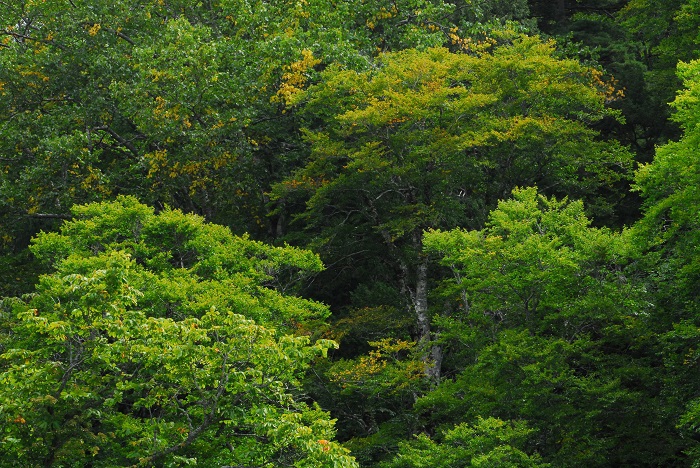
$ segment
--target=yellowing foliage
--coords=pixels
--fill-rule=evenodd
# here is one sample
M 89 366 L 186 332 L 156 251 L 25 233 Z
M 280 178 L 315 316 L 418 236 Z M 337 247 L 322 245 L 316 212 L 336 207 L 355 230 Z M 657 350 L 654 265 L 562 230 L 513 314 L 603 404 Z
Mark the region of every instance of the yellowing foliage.
M 366 21 L 366 24 L 369 29 L 374 30 L 376 27 L 377 23 L 385 19 L 393 18 L 398 13 L 398 9 L 394 3 L 390 9 L 384 8 L 386 7 L 381 7 L 379 11 L 371 18 Z
M 605 102 L 608 103 L 615 101 L 624 97 L 624 88 L 620 88 L 618 80 L 613 77 L 611 77 L 606 80 L 603 76 L 603 72 L 594 68 L 590 68 L 589 70 L 592 80 L 593 85 L 604 93 L 605 97 Z
M 145 157 L 148 162 L 149 168 L 147 178 L 151 178 L 162 168 L 166 166 L 167 162 L 167 152 L 166 148 L 161 150 L 157 150 L 151 153 L 146 154 Z
M 322 61 L 314 57 L 312 51 L 305 49 L 302 52 L 302 59 L 285 66 L 284 71 L 279 89 L 275 95 L 270 98 L 271 102 L 280 102 L 286 105 L 290 105 L 294 96 L 302 90 L 307 80 L 307 71 Z
M 397 339 L 386 338 L 378 341 L 369 343 L 374 349 L 370 353 L 344 366 L 338 366 L 329 374 L 330 380 L 340 384 L 343 389 L 357 385 L 362 386 L 372 382 L 382 387 L 391 388 L 391 392 L 397 391 L 414 381 L 424 378 L 425 365 L 423 361 L 411 359 L 410 355 L 416 346 L 416 342 Z
M 88 27 L 88 34 L 91 36 L 96 36 L 99 31 L 100 31 L 101 27 L 102 26 L 98 23 L 94 23 L 89 29 Z

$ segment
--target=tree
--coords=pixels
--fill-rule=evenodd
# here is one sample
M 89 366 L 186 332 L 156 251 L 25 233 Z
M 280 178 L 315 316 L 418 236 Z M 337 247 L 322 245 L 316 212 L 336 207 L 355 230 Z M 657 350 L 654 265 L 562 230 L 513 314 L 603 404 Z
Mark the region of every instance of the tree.
M 260 1 L 257 9 L 236 1 L 194 5 L 189 2 L 137 2 L 122 0 L 117 2 L 75 3 L 69 5 L 23 2 L 1 5 L 3 40 L 0 77 L 2 85 L 3 144 L 2 201 L 5 212 L 13 218 L 41 213 L 65 214 L 73 203 L 97 200 L 124 193 L 135 194 L 155 204 L 166 203 L 210 216 L 235 213 L 250 231 L 258 225 L 247 213 L 264 206 L 257 180 L 244 179 L 239 174 L 263 172 L 253 154 L 266 138 L 256 123 L 279 105 L 269 100 L 276 94 L 282 72 L 303 57 L 301 51 L 312 48 L 306 41 L 328 45 L 328 55 L 348 44 L 333 23 L 338 17 L 326 16 L 330 24 L 314 31 L 326 31 L 332 38 L 308 37 L 308 13 L 285 3 L 275 8 Z M 310 9 L 315 16 L 324 3 L 315 2 Z M 271 16 L 286 19 L 281 25 L 266 20 Z M 252 217 L 265 218 L 256 212 Z
M 661 337 L 665 379 L 663 394 L 666 400 L 665 409 L 684 431 L 683 446 L 698 460 L 697 428 L 698 421 L 696 380 L 699 362 L 697 340 L 700 335 L 700 294 L 697 287 L 700 277 L 700 244 L 698 210 L 700 199 L 697 188 L 700 183 L 700 171 L 697 159 L 697 149 L 700 141 L 698 96 L 700 92 L 700 61 L 678 63 L 678 75 L 685 85 L 671 105 L 675 111 L 672 118 L 684 129 L 680 140 L 658 147 L 653 162 L 639 168 L 636 175 L 636 186 L 645 201 L 643 218 L 633 227 L 634 240 L 643 253 L 640 270 L 646 273 L 657 307 L 654 315 L 657 334 Z
M 510 424 L 494 418 L 478 419 L 474 426 L 461 424 L 444 433 L 442 443 L 437 443 L 422 434 L 414 441 L 401 444 L 401 448 L 394 460 L 384 465 L 388 468 L 450 468 L 473 467 L 546 467 L 551 465 L 541 462 L 537 456 L 530 456 L 518 448 L 531 432 L 522 421 Z
M 5 2 L 0 7 L 0 246 L 5 254 L 17 254 L 16 260 L 6 257 L 10 267 L 20 266 L 29 283 L 37 276 L 22 253 L 34 233 L 55 227 L 56 220 L 67 217 L 71 205 L 114 198 L 117 194 L 132 194 L 155 206 L 168 205 L 207 216 L 210 220 L 230 225 L 237 233 L 250 232 L 260 238 L 275 232 L 273 222 L 267 218 L 265 191 L 278 172 L 283 172 L 298 150 L 293 138 L 283 141 L 280 135 L 295 134 L 294 120 L 283 114 L 277 98 L 291 81 L 301 88 L 317 59 L 312 53 L 352 63 L 356 54 L 338 16 L 323 8 L 329 3 L 321 0 L 301 8 L 290 2 L 231 2 L 205 3 L 119 0 L 115 2 Z M 4 292 L 27 290 L 21 280 L 0 286 Z M 314 21 L 324 21 L 324 27 L 313 27 Z M 283 18 L 272 23 L 269 18 Z
M 683 80 L 685 88 L 679 92 L 672 106 L 676 111 L 672 118 L 679 123 L 684 132 L 681 139 L 658 148 L 653 162 L 640 167 L 636 174 L 636 187 L 645 201 L 645 216 L 635 227 L 638 243 L 664 266 L 663 270 L 668 273 L 658 291 L 678 306 L 677 310 L 681 315 L 673 318 L 692 317 L 698 309 L 698 293 L 692 285 L 698 280 L 697 229 L 696 209 L 700 201 L 696 192 L 696 186 L 700 179 L 696 155 L 696 150 L 700 136 L 698 129 L 698 95 L 700 91 L 700 81 L 697 76 L 700 71 L 700 61 L 696 60 L 688 63 L 678 63 L 678 75 Z
M 659 374 L 658 339 L 652 332 L 654 308 L 644 280 L 636 273 L 637 255 L 628 235 L 591 227 L 581 203 L 542 197 L 534 188 L 514 190 L 512 200 L 501 201 L 483 230 L 432 231 L 425 234 L 425 248 L 439 256 L 441 264 L 454 273 L 452 281 L 442 287 L 443 297 L 450 298 L 453 307 L 436 319 L 443 342 L 446 372 L 452 376 L 415 405 L 417 410 L 439 427 L 447 421 L 454 423 L 490 416 L 506 420 L 524 420 L 535 431 L 530 439 L 545 461 L 557 466 L 614 466 L 674 463 L 680 444 L 673 424 L 658 393 L 665 377 Z
M 650 59 L 648 45 L 624 19 L 628 0 L 596 0 L 568 2 L 570 9 L 566 18 L 542 27 L 549 34 L 562 39 L 563 51 L 574 57 L 600 64 L 609 79 L 614 80 L 622 97 L 610 105 L 623 113 L 624 121 L 614 121 L 607 119 L 600 127 L 602 131 L 632 148 L 638 162 L 648 162 L 652 158 L 655 146 L 676 133 L 676 127 L 661 115 L 668 115 L 667 103 L 671 95 L 667 91 L 677 86 L 676 80 L 667 76 L 654 77 L 660 72 L 658 63 Z M 625 220 L 629 224 L 637 219 L 639 207 L 633 206 L 634 215 Z M 646 14 L 656 16 L 659 9 L 652 9 Z M 542 9 L 546 11 L 548 4 L 542 1 Z M 639 203 L 635 198 L 635 205 Z
M 362 466 L 373 466 L 395 450 L 396 445 L 414 432 L 416 419 L 410 410 L 417 397 L 429 390 L 429 383 L 425 378 L 425 364 L 422 351 L 416 346 L 417 342 L 398 339 L 384 338 L 368 344 L 372 347 L 369 352 L 354 359 L 334 359 L 314 365 L 314 379 L 307 384 L 308 389 L 323 408 L 327 408 L 338 421 L 338 437 Z
M 291 248 L 273 248 L 232 234 L 224 227 L 205 223 L 201 218 L 167 208 L 159 213 L 129 197 L 120 197 L 115 202 L 74 206 L 74 219 L 63 224 L 59 233 L 42 233 L 33 241 L 32 252 L 51 265 L 53 272 L 41 277 L 33 294 L 2 301 L 2 353 L 0 357 L 0 416 L 4 422 L 1 436 L 0 457 L 7 466 L 171 466 L 188 464 L 254 466 L 355 466 L 353 459 L 333 441 L 333 422 L 317 407 L 305 403 L 299 392 L 300 379 L 312 360 L 325 353 L 335 343 L 293 333 L 300 325 L 323 319 L 328 313 L 325 306 L 287 294 L 301 275 L 322 268 L 316 255 Z
M 621 12 L 621 19 L 643 42 L 646 47 L 647 59 L 660 65 L 657 69 L 669 70 L 673 69 L 679 60 L 689 60 L 697 57 L 697 45 L 699 38 L 697 32 L 698 21 L 697 17 L 698 9 L 697 3 L 691 0 L 673 0 L 666 2 L 659 8 L 647 0 L 629 0 Z
M 448 266 L 453 273 L 455 283 L 453 291 L 461 303 L 459 316 L 491 316 L 489 320 L 498 328 L 526 328 L 539 334 L 550 334 L 572 340 L 584 333 L 600 334 L 605 324 L 614 319 L 611 310 L 622 301 L 635 309 L 643 305 L 637 298 L 634 284 L 619 276 L 629 249 L 624 238 L 605 229 L 591 228 L 581 202 L 560 201 L 539 195 L 536 188 L 514 190 L 512 200 L 500 201 L 483 230 L 429 231 L 425 239 L 426 248 L 439 256 L 441 264 Z
M 607 114 L 605 110 L 606 89 L 597 72 L 570 60 L 556 60 L 552 43 L 543 43 L 537 38 L 520 37 L 487 53 L 490 45 L 473 44 L 472 54 L 453 54 L 444 49 L 412 50 L 382 55 L 376 68 L 362 73 L 335 67 L 323 73 L 322 81 L 297 97 L 309 125 L 306 135 L 312 151 L 305 166 L 276 186 L 272 196 L 295 217 L 297 225 L 315 238 L 311 243 L 330 265 L 328 275 L 340 275 L 340 290 L 331 290 L 328 298 L 345 298 L 362 279 L 344 275 L 345 271 L 365 271 L 372 277 L 368 282 L 390 284 L 415 320 L 416 335 L 425 347 L 430 340 L 430 321 L 428 307 L 428 257 L 422 253 L 422 233 L 427 228 L 479 227 L 498 198 L 506 195 L 515 185 L 538 183 L 550 193 L 565 193 L 588 198 L 597 211 L 607 209 L 605 200 L 594 195 L 624 175 L 631 155 L 613 142 L 603 141 L 588 125 Z M 438 375 L 439 352 L 428 371 Z
M 642 108 L 634 109 L 633 120 L 644 122 L 649 131 L 642 133 L 642 141 L 648 150 L 640 162 L 648 163 L 653 157 L 655 147 L 668 141 L 678 139 L 680 132 L 675 120 L 671 119 L 668 105 L 683 84 L 676 74 L 676 66 L 679 61 L 687 61 L 697 58 L 698 31 L 698 6 L 696 2 L 683 0 L 671 0 L 658 5 L 647 0 L 629 0 L 616 16 L 618 23 L 627 29 L 637 50 L 638 58 L 645 68 L 643 96 L 634 96 Z M 652 121 L 644 115 L 653 115 L 657 117 Z
M 154 206 L 168 205 L 205 216 L 211 221 L 230 226 L 237 233 L 247 232 L 261 240 L 282 236 L 285 219 L 269 215 L 268 192 L 272 184 L 287 176 L 305 154 L 296 114 L 287 107 L 292 96 L 313 81 L 318 70 L 335 63 L 363 70 L 377 51 L 402 47 L 435 46 L 451 40 L 452 24 L 446 19 L 453 7 L 439 0 L 359 1 L 337 3 L 329 0 L 289 2 L 227 0 L 215 2 L 117 0 L 85 2 L 6 2 L 0 5 L 0 233 L 0 247 L 6 253 L 20 254 L 37 231 L 50 228 L 76 203 L 113 199 L 118 194 L 131 194 Z M 6 292 L 26 289 L 21 282 L 0 286 Z M 35 272 L 26 266 L 23 274 L 32 284 Z M 26 258 L 17 258 L 10 266 L 27 265 Z
M 696 57 L 697 25 L 697 7 L 692 2 L 671 0 L 660 4 L 646 0 L 563 0 L 555 2 L 555 7 L 548 1 L 530 0 L 529 4 L 542 32 L 557 39 L 561 53 L 598 66 L 605 71 L 605 76 L 615 84 L 622 97 L 610 105 L 622 113 L 624 120 L 605 119 L 598 127 L 605 135 L 631 147 L 637 162 L 648 163 L 653 157 L 656 147 L 678 137 L 679 127 L 669 119 L 668 103 L 681 85 L 675 74 L 676 63 L 680 60 L 688 60 Z M 617 219 L 606 220 L 606 225 L 629 225 L 639 218 L 641 201 L 634 192 L 625 193 L 626 204 Z

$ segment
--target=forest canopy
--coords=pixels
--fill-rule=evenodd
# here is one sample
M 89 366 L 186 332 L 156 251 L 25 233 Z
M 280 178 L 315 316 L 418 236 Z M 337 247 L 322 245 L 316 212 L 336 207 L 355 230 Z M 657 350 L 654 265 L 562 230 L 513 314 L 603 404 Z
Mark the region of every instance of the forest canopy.
M 0 2 L 0 460 L 2 466 L 407 467 L 516 466 L 697 466 L 700 461 L 700 303 L 699 172 L 700 8 L 696 1 L 600 0 L 351 0 L 345 1 L 21 0 Z

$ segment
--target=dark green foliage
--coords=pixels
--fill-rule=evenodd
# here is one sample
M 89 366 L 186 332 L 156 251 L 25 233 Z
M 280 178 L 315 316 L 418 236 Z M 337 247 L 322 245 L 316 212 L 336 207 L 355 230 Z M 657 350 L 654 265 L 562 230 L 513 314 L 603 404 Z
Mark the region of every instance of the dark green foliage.
M 337 419 L 338 437 L 363 466 L 409 467 L 508 466 L 697 466 L 700 461 L 700 271 L 698 211 L 698 55 L 700 12 L 698 0 L 388 0 L 52 1 L 0 1 L 0 297 L 0 430 L 0 466 L 353 466 L 345 451 L 331 441 L 334 425 L 316 403 Z M 316 255 L 286 246 L 276 249 L 250 239 L 292 243 L 315 251 L 329 265 L 324 271 Z M 632 161 L 640 164 L 630 192 Z M 342 345 L 319 360 L 333 343 Z

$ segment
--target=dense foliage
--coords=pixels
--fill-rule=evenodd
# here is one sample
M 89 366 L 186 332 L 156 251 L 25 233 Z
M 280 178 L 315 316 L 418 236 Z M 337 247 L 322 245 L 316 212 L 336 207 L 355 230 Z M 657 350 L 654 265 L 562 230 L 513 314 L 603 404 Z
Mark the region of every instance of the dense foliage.
M 59 233 L 43 233 L 35 239 L 31 252 L 50 263 L 55 272 L 41 277 L 34 293 L 4 303 L 4 326 L 12 330 L 3 343 L 0 414 L 7 424 L 1 437 L 0 458 L 17 466 L 142 466 L 198 463 L 203 465 L 314 466 L 355 466 L 342 449 L 330 441 L 334 431 L 326 413 L 299 400 L 299 379 L 313 358 L 325 353 L 333 343 L 322 339 L 312 344 L 307 336 L 290 334 L 301 322 L 322 318 L 327 311 L 322 305 L 280 293 L 298 276 L 295 270 L 320 268 L 319 259 L 308 252 L 268 247 L 245 238 L 234 238 L 226 228 L 203 223 L 202 218 L 167 209 L 158 214 L 131 198 L 121 198 L 114 202 L 74 207 L 75 220 L 63 225 Z
M 700 239 L 699 232 L 700 4 L 695 0 L 467 0 L 208 0 L 197 2 L 182 0 L 15 0 L 0 4 L 0 466 L 315 466 L 438 467 L 483 466 L 698 466 L 700 462 Z

